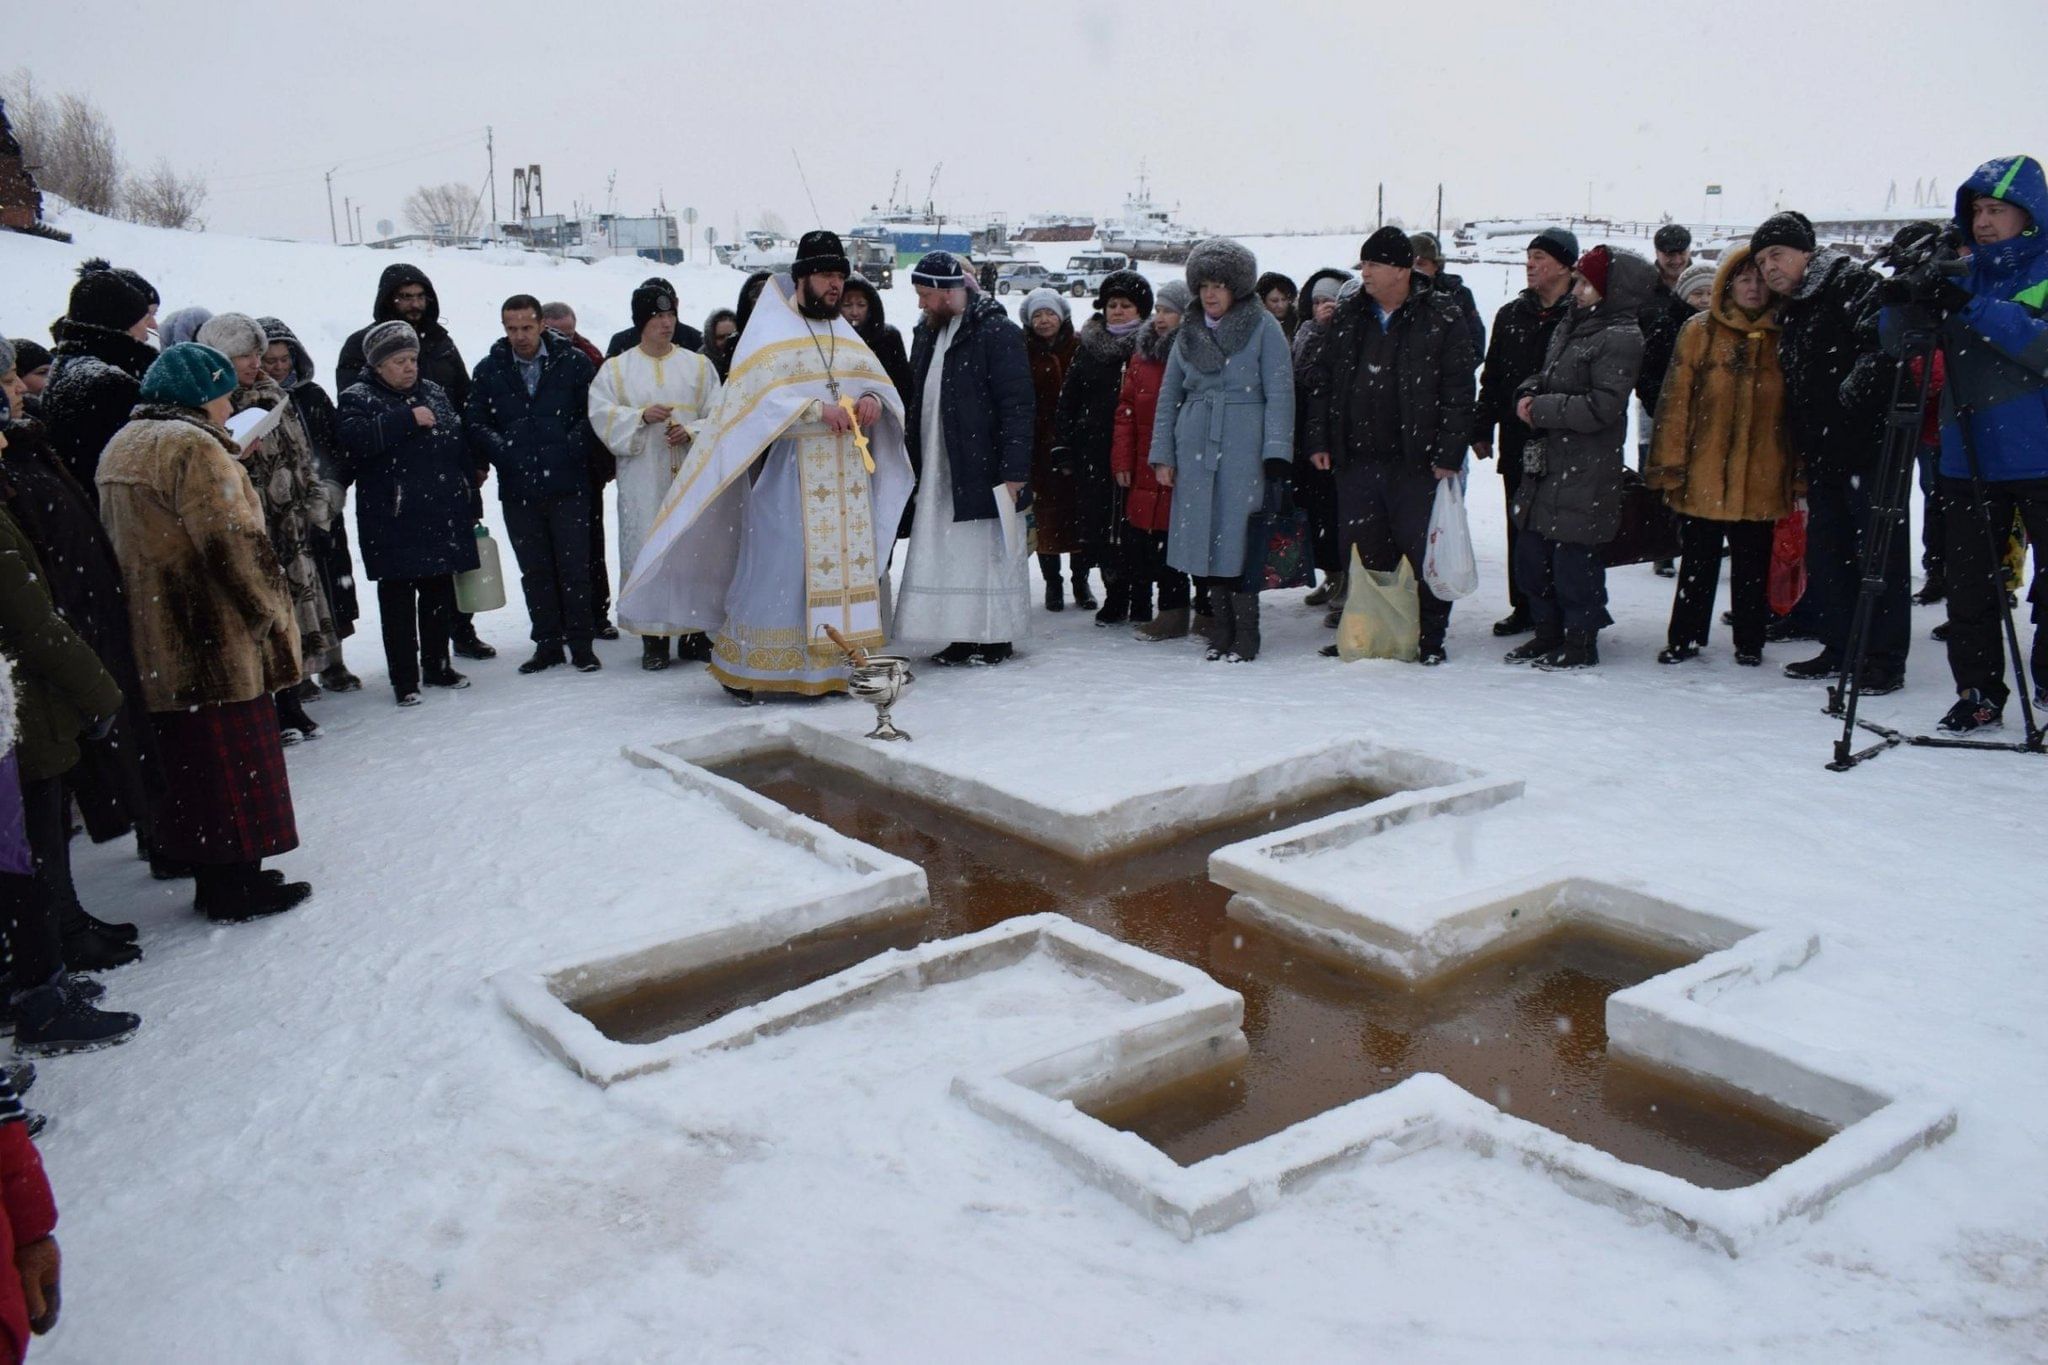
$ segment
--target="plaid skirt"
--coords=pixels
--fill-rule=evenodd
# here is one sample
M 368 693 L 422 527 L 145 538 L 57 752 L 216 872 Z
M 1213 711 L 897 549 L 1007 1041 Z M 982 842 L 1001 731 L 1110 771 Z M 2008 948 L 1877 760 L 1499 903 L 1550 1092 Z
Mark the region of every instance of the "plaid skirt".
M 212 865 L 251 862 L 297 848 L 298 838 L 275 704 L 268 694 L 243 703 L 201 706 L 189 711 L 152 714 L 167 788 L 158 805 L 153 851 L 169 859 Z

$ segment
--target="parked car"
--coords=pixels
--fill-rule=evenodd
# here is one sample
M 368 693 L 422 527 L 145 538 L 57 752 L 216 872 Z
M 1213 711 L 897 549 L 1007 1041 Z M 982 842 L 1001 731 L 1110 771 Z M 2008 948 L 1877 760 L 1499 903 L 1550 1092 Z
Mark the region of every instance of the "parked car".
M 893 241 L 885 238 L 856 237 L 847 240 L 846 246 L 855 271 L 878 289 L 886 291 L 893 287 L 896 253 Z
M 1098 290 L 1110 274 L 1131 268 L 1130 257 L 1117 251 L 1076 255 L 1070 259 L 1064 269 L 1050 274 L 1044 283 L 1049 287 L 1076 297 L 1084 297 Z
M 998 294 L 1007 294 L 1012 292 L 1025 293 L 1046 285 L 1052 277 L 1050 272 L 1040 263 L 1033 261 L 1016 261 L 999 266 L 994 290 Z

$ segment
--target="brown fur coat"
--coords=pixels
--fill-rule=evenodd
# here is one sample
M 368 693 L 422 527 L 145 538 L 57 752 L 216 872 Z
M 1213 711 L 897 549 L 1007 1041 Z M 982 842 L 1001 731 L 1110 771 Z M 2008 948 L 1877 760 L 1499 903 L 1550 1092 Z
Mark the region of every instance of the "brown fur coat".
M 1659 397 L 1645 479 L 1680 514 L 1716 521 L 1775 521 L 1790 513 L 1799 472 L 1786 427 L 1785 381 L 1778 359 L 1779 328 L 1774 306 L 1752 321 L 1730 299 L 1730 282 L 1751 254 L 1746 246 L 1728 253 L 1716 273 L 1711 308 L 1691 318 L 1680 331 L 1673 360 Z
M 237 457 L 239 448 L 225 432 L 191 409 L 143 404 L 107 447 L 98 467 L 101 514 L 121 566 L 145 700 L 152 713 L 247 701 L 292 684 L 300 677 L 298 634 L 284 576 L 266 528 L 262 503 Z

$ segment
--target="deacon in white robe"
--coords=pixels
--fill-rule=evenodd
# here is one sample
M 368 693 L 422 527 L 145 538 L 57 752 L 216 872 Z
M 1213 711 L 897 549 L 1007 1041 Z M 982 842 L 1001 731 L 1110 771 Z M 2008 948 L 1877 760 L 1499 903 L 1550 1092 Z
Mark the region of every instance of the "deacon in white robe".
M 634 290 L 631 311 L 642 341 L 602 364 L 589 392 L 589 413 L 592 426 L 616 458 L 620 581 L 628 579 L 665 497 L 690 452 L 692 427 L 711 415 L 722 385 L 710 360 L 673 344 L 676 316 L 674 295 L 655 285 Z M 680 622 L 634 617 L 621 610 L 619 627 L 643 637 L 643 667 L 658 669 L 667 666 L 670 636 L 689 635 L 677 648 L 681 658 L 708 658 L 708 638 Z
M 900 640 L 946 644 L 932 659 L 939 664 L 997 664 L 1010 657 L 1013 643 L 1029 632 L 1028 548 L 1015 507 L 1028 472 L 1034 403 L 1022 335 L 997 302 L 967 289 L 963 267 L 947 252 L 932 252 L 919 262 L 913 275 L 921 310 L 912 365 L 921 389 L 917 397 L 919 476 L 911 533 L 896 600 L 894 631 Z
M 619 599 L 621 616 L 716 631 L 709 671 L 740 700 L 765 692 L 818 696 L 847 689 L 848 660 L 823 632 L 828 624 L 859 649 L 887 648 L 880 583 L 913 480 L 903 440 L 903 404 L 880 361 L 838 315 L 838 300 L 849 268 L 836 235 L 806 233 L 791 273 L 769 280 L 747 324 L 716 406 L 694 430 L 689 454 L 662 504 Z

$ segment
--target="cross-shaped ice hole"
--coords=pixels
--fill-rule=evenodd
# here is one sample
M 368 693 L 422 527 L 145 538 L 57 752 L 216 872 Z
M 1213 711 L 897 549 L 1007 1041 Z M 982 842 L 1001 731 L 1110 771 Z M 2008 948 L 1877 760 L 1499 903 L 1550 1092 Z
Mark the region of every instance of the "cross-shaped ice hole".
M 1697 957 L 1576 928 L 1563 929 L 1422 987 L 1326 959 L 1224 914 L 1230 893 L 1207 878 L 1208 857 L 1215 849 L 1366 803 L 1387 790 L 1353 785 L 1274 805 L 1253 816 L 1176 835 L 1152 848 L 1090 861 L 1076 860 L 833 765 L 784 751 L 717 765 L 721 775 L 853 839 L 923 866 L 929 885 L 930 914 L 881 927 L 812 936 L 734 961 L 574 1002 L 611 1039 L 638 1044 L 703 1026 L 732 1012 L 826 977 L 891 948 L 970 934 L 1018 917 L 1054 911 L 1136 947 L 1189 964 L 1242 995 L 1248 1049 L 1223 1068 L 1093 1106 L 1089 1112 L 1146 1139 L 1184 1165 L 1235 1149 L 1423 1072 L 1440 1073 L 1499 1109 L 1638 1164 L 1711 1189 L 1748 1185 L 1812 1150 L 1825 1136 L 1608 1056 L 1605 1016 L 1607 997 Z

